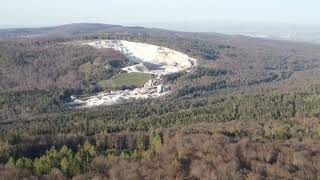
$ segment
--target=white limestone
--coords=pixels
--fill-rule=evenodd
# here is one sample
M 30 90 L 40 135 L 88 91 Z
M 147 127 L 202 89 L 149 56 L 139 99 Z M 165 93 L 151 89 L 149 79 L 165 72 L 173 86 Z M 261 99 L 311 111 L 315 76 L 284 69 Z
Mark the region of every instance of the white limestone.
M 177 51 L 167 48 L 149 44 L 132 42 L 121 40 L 99 40 L 101 41 L 87 42 L 82 44 L 89 45 L 96 48 L 111 48 L 119 51 L 128 57 L 129 60 L 135 62 L 135 65 L 123 68 L 123 70 L 129 73 L 134 72 L 148 73 L 156 75 L 157 79 L 150 79 L 143 87 L 132 90 L 116 91 L 108 93 L 104 92 L 85 98 L 79 99 L 73 98 L 72 102 L 68 103 L 70 105 L 76 105 L 84 108 L 105 105 L 110 105 L 122 103 L 138 99 L 156 98 L 170 93 L 169 88 L 162 84 L 157 83 L 163 74 L 164 75 L 175 73 L 182 71 L 187 71 L 197 65 L 196 59 L 191 58 L 187 55 Z

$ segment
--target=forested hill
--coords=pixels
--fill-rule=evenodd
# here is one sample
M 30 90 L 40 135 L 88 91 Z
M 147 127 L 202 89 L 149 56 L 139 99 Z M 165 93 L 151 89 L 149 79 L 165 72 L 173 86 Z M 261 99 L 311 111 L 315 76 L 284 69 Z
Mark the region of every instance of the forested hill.
M 51 27 L 35 28 L 24 28 L 4 29 L 0 29 L 0 37 L 16 37 L 27 36 L 38 35 L 36 36 L 43 35 L 72 35 L 90 33 L 94 34 L 98 33 L 109 32 L 136 32 L 140 33 L 144 31 L 156 31 L 163 32 L 166 30 L 154 29 L 153 30 L 141 27 L 128 27 L 117 25 L 102 24 L 94 23 L 76 23 L 74 24 L 69 24 L 58 26 Z
M 13 37 L 19 37 L 38 36 L 42 36 L 55 35 L 60 37 L 63 36 L 73 36 L 82 35 L 80 36 L 89 35 L 103 35 L 107 33 L 115 33 L 131 35 L 144 35 L 148 34 L 150 36 L 163 37 L 167 38 L 171 37 L 188 36 L 196 36 L 202 34 L 206 34 L 204 33 L 192 33 L 173 31 L 163 29 L 153 28 L 146 28 L 138 26 L 133 26 L 129 27 L 118 25 L 103 24 L 93 23 L 77 23 L 73 24 L 68 24 L 59 26 L 38 28 L 22 28 L 4 29 L 0 29 L 0 38 Z M 227 37 L 223 35 L 215 33 L 207 33 L 210 36 L 217 36 L 214 38 L 223 37 Z M 205 36 L 202 37 L 206 38 Z
M 71 24 L 52 27 L 36 28 L 25 28 L 5 29 L 0 29 L 0 36 L 3 37 L 12 37 L 21 36 L 38 35 L 43 34 L 41 35 L 50 34 L 69 34 L 84 33 L 95 32 L 108 29 L 121 28 L 121 26 L 114 25 L 100 24 L 80 23 L 78 24 Z
M 296 43 L 210 33 L 189 33 L 139 27 L 127 27 L 97 24 L 73 24 L 49 28 L 0 30 L 0 179 L 64 179 L 68 178 L 87 179 L 93 178 L 152 179 L 156 176 L 165 179 L 315 179 L 319 178 L 320 146 L 320 46 L 314 44 Z M 83 96 L 110 90 L 100 85 L 121 72 L 121 68 L 132 65 L 128 58 L 118 51 L 111 49 L 98 49 L 82 45 L 78 42 L 93 41 L 99 39 L 120 39 L 129 41 L 147 43 L 170 48 L 179 51 L 197 59 L 198 66 L 188 72 L 181 72 L 164 76 L 162 80 L 172 88 L 172 94 L 156 99 L 138 100 L 122 104 L 84 109 L 71 108 L 65 105 L 71 95 Z M 119 89 L 129 88 L 124 86 Z

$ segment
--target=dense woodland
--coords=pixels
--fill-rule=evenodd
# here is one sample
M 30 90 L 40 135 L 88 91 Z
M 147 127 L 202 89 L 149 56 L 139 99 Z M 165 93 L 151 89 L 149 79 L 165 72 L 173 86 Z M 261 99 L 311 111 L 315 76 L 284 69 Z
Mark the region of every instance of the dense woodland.
M 87 25 L 44 29 L 50 33 L 33 36 L 34 30 L 14 31 L 13 35 L 7 32 L 0 32 L 0 111 L 0 179 L 20 179 L 24 177 L 30 179 L 89 179 L 94 177 L 104 179 L 314 179 L 319 178 L 320 143 L 320 81 L 320 46 L 258 39 L 239 36 L 226 36 L 218 34 L 171 32 L 163 30 L 139 28 L 127 28 L 116 26 L 99 26 L 95 28 Z M 166 76 L 162 78 L 175 92 L 163 98 L 137 101 L 124 104 L 86 109 L 74 109 L 64 105 L 72 93 L 79 96 L 104 91 L 97 82 L 109 79 L 130 63 L 124 55 L 111 49 L 99 50 L 76 43 L 82 41 L 106 38 L 145 42 L 178 50 L 199 60 L 199 66 L 190 72 L 184 72 Z M 31 36 L 23 37 L 10 37 L 20 33 Z M 89 26 L 82 31 L 77 31 L 78 27 Z

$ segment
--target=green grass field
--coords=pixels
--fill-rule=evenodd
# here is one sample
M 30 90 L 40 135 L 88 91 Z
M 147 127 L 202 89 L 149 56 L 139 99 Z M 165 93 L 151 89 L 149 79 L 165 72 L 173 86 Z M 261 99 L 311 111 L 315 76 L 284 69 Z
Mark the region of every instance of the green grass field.
M 150 78 L 150 74 L 144 73 L 122 73 L 124 74 L 120 74 L 113 78 L 112 79 L 100 81 L 99 84 L 100 86 L 106 89 L 113 89 L 120 88 L 124 86 L 131 86 L 140 87 L 144 85 Z

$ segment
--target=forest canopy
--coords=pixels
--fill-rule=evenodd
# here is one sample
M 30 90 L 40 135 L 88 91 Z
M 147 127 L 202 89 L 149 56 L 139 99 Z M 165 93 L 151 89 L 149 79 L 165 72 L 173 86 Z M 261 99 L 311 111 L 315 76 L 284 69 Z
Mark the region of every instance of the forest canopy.
M 36 179 L 87 179 L 96 177 L 126 179 L 214 179 L 315 179 L 319 177 L 320 99 L 320 46 L 311 44 L 293 43 L 216 34 L 173 32 L 162 30 L 141 28 L 109 27 L 98 31 L 51 33 L 36 36 L 8 37 L 8 33 L 2 33 L 0 41 L 0 179 L 19 179 L 23 178 Z M 129 88 L 122 86 L 130 81 L 134 87 L 142 85 L 148 77 L 143 74 L 131 79 L 121 72 L 121 68 L 126 67 L 131 63 L 123 53 L 110 49 L 97 49 L 77 43 L 97 39 L 120 39 L 163 46 L 185 53 L 191 57 L 197 58 L 200 65 L 188 72 L 181 72 L 164 76 L 163 81 L 169 85 L 173 93 L 167 96 L 155 99 L 138 100 L 117 105 L 88 108 L 70 108 L 65 103 L 71 95 L 83 96 L 118 88 Z M 112 79 L 116 74 L 122 74 L 117 79 Z

